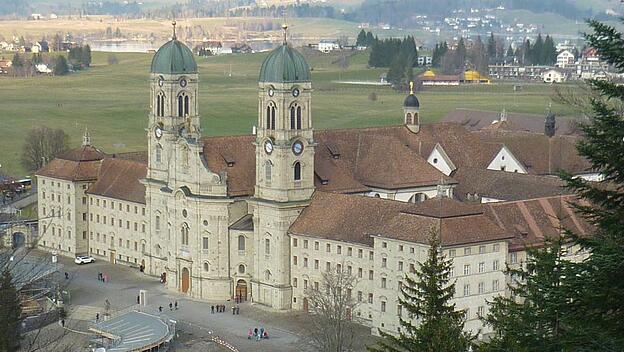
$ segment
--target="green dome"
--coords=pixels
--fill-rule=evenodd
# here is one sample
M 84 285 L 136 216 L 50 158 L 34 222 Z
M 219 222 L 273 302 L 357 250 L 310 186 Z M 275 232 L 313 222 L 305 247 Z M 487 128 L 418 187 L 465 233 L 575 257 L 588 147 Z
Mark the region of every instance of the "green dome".
M 301 53 L 285 44 L 273 50 L 265 59 L 260 69 L 259 82 L 287 83 L 300 82 L 311 82 L 310 67 Z
M 176 39 L 173 39 L 166 43 L 160 48 L 152 59 L 151 68 L 151 73 L 172 74 L 197 73 L 197 65 L 190 49 L 181 42 Z

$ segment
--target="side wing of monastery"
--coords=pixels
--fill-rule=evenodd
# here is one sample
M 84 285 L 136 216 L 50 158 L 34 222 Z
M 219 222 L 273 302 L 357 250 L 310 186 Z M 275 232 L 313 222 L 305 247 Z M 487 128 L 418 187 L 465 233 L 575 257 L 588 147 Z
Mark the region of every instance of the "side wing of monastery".
M 546 238 L 560 236 L 562 227 L 584 234 L 590 228 L 566 203 L 574 198 L 556 175 L 561 169 L 592 180 L 601 178 L 574 150 L 578 136 L 555 134 L 554 115 L 545 118 L 544 133 L 511 128 L 504 112 L 496 122 L 477 129 L 455 122 L 420 124 L 419 101 L 412 91 L 406 98 L 396 126 L 315 131 L 312 110 L 313 94 L 310 68 L 304 57 L 285 41 L 267 56 L 259 71 L 257 129 L 253 135 L 203 137 L 199 114 L 198 68 L 191 51 L 174 37 L 154 55 L 150 72 L 149 118 L 146 125 L 148 151 L 112 155 L 93 146 L 86 132 L 81 147 L 61 155 L 38 171 L 39 248 L 71 257 L 83 254 L 122 265 L 144 268 L 146 274 L 162 278 L 169 289 L 212 302 L 236 297 L 280 310 L 308 310 L 305 289 L 318 287 L 323 270 L 347 270 L 359 279 L 351 293 L 361 304 L 353 314 L 372 328 L 396 333 L 403 311 L 398 302 L 399 287 L 407 274 L 414 271 L 427 255 L 429 230 L 438 231 L 446 256 L 453 258 L 457 308 L 467 310 L 467 330 L 483 329 L 479 316 L 487 314 L 487 301 L 506 292 L 505 265 L 521 265 L 527 246 L 541 246 Z M 570 257 L 586 255 L 570 248 Z

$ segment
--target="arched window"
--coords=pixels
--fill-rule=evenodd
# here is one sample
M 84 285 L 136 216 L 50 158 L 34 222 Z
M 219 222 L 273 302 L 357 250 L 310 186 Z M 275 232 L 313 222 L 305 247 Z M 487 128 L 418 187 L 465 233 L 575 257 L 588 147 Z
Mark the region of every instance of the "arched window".
M 270 270 L 266 270 L 265 273 L 265 281 L 270 281 L 271 279 L 271 274 Z
M 276 116 L 276 107 L 274 103 L 270 102 L 267 107 L 266 124 L 266 128 L 270 130 L 275 130 Z
M 187 224 L 186 223 L 182 225 L 181 232 L 181 241 L 182 245 L 188 245 L 189 243 L 189 228 Z
M 301 179 L 301 166 L 300 162 L 295 162 L 294 167 L 294 181 L 300 181 Z
M 296 125 L 296 129 L 298 130 L 302 129 L 302 110 L 301 106 L 298 106 L 297 108 Z
M 158 215 L 156 215 L 155 220 L 155 228 L 158 232 L 160 229 L 160 216 Z
M 294 130 L 296 127 L 296 106 L 291 106 L 290 111 L 290 128 Z
M 406 123 L 409 124 L 413 124 L 412 116 L 411 113 L 407 113 L 406 118 Z
M 183 102 L 184 98 L 183 95 L 179 95 L 181 96 L 178 96 L 178 115 L 179 117 L 183 117 L 184 115 L 184 109 Z
M 265 239 L 265 254 L 268 255 L 270 254 L 270 239 L 266 238 L 268 239 Z
M 209 263 L 205 262 L 204 261 L 203 266 L 204 271 L 208 272 L 209 270 Z
M 239 235 L 238 240 L 238 250 L 240 251 L 244 251 L 245 249 L 245 244 L 246 246 L 245 240 L 246 240 L 244 236 L 243 235 Z
M 164 116 L 165 98 L 164 94 L 163 92 L 159 92 L 156 98 L 156 106 L 157 108 L 156 115 L 160 117 Z
M 244 274 L 245 272 L 245 266 L 242 264 L 240 264 L 238 268 L 239 275 L 240 274 Z
M 187 95 L 185 95 L 184 100 L 184 116 L 186 116 L 190 114 L 190 97 Z
M 272 165 L 270 160 L 267 160 L 265 163 L 265 181 L 267 182 L 271 182 L 272 174 Z
M 160 163 L 162 158 L 162 147 L 158 144 L 155 149 L 155 158 L 156 162 Z

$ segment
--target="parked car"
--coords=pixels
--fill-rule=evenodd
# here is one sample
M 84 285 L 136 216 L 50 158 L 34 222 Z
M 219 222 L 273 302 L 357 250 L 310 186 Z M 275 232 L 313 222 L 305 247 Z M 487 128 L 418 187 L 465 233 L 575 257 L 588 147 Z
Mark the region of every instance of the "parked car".
M 75 263 L 78 264 L 83 264 L 92 263 L 95 261 L 93 257 L 89 256 L 77 256 L 75 259 Z

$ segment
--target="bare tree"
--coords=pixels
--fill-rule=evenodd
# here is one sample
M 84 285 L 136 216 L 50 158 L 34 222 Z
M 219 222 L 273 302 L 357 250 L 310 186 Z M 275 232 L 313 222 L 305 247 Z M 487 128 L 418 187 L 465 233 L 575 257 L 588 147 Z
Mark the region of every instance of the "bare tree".
M 312 327 L 309 334 L 311 343 L 318 351 L 329 352 L 340 352 L 351 349 L 354 339 L 356 323 L 352 322 L 352 316 L 359 303 L 352 297 L 352 290 L 358 282 L 355 276 L 341 269 L 344 265 L 339 264 L 335 270 L 329 270 L 322 273 L 321 281 L 319 286 L 306 290 L 305 294 L 308 301 L 311 317 Z
M 69 141 L 68 135 L 61 129 L 52 129 L 45 126 L 41 127 L 35 127 L 30 130 L 27 136 L 23 147 L 21 160 L 22 164 L 27 170 L 32 171 L 37 170 L 60 154 L 68 149 Z

